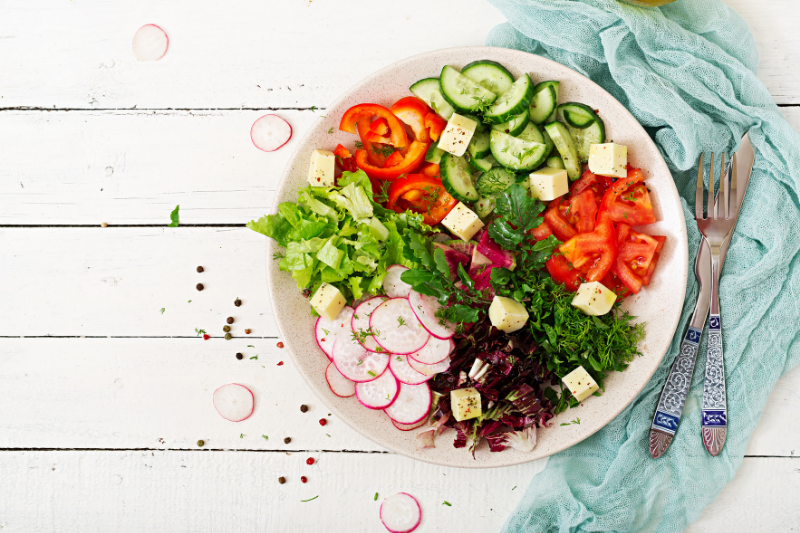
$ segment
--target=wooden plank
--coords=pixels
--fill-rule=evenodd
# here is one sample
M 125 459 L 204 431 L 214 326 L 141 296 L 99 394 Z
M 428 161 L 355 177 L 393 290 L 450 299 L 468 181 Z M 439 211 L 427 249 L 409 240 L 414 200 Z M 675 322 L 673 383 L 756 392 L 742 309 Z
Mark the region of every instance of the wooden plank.
M 287 146 L 273 153 L 265 153 L 256 149 L 249 140 L 249 125 L 263 112 L 249 111 L 140 112 L 134 111 L 7 112 L 0 115 L 0 146 L 6 147 L 0 165 L 0 195 L 5 199 L 0 204 L 0 224 L 166 224 L 175 205 L 181 204 L 181 221 L 188 224 L 243 223 L 269 211 L 281 173 L 308 127 L 319 119 L 337 129 L 337 117 L 326 118 L 324 112 L 284 111 L 279 113 L 294 127 L 294 136 Z M 800 108 L 786 107 L 781 110 L 796 130 L 800 132 Z M 355 136 L 336 131 L 331 137 L 331 148 L 339 141 L 351 147 Z
M 0 451 L 0 468 L 4 473 L 4 483 L 0 485 L 0 527 L 9 532 L 49 531 L 89 533 L 155 531 L 188 532 L 279 531 L 288 533 L 312 531 L 384 531 L 377 516 L 381 499 L 400 491 L 410 492 L 420 501 L 423 517 L 419 532 L 472 532 L 497 531 L 521 498 L 530 478 L 544 466 L 539 462 L 517 467 L 479 471 L 438 467 L 391 455 L 327 453 L 313 455 L 319 460 L 311 467 L 305 465 L 306 454 L 234 452 L 144 451 Z M 686 530 L 690 533 L 729 531 L 763 532 L 790 531 L 797 528 L 796 497 L 800 489 L 797 461 L 786 458 L 747 458 L 735 479 L 703 513 L 699 521 Z M 298 482 L 301 475 L 309 476 L 307 485 Z M 284 476 L 288 483 L 279 485 L 277 477 Z
M 275 340 L 203 341 L 199 339 L 79 339 L 4 339 L 0 339 L 0 358 L 3 362 L 2 391 L 0 398 L 0 448 L 137 448 L 196 449 L 197 439 L 204 439 L 208 448 L 247 450 L 384 450 L 337 420 L 307 387 L 285 350 L 277 349 Z M 777 383 L 746 453 L 758 456 L 800 456 L 800 428 L 784 422 L 800 409 L 800 366 Z M 214 412 L 210 397 L 217 386 L 232 382 L 244 384 L 256 394 L 256 410 L 251 418 L 240 423 L 226 422 Z M 450 446 L 450 436 L 439 439 L 439 446 Z M 233 356 L 239 350 L 246 356 L 241 362 Z M 298 409 L 302 403 L 311 408 L 305 414 Z M 317 422 L 324 417 L 329 423 L 322 428 Z M 293 439 L 289 446 L 282 442 L 287 435 Z M 328 364 L 321 356 L 320 365 Z

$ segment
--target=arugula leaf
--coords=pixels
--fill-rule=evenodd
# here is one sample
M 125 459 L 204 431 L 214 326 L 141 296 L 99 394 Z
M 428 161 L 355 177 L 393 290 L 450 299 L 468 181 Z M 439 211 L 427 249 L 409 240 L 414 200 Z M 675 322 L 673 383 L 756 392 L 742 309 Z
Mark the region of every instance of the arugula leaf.
M 464 268 L 462 263 L 458 263 L 457 269 L 457 273 L 461 281 L 465 286 L 471 290 L 475 289 L 474 288 L 474 282 Z
M 180 206 L 176 205 L 175 209 L 170 213 L 170 219 L 171 221 L 168 227 L 178 227 L 179 225 L 179 210 Z
M 421 263 L 421 265 L 429 270 L 437 270 L 436 264 L 430 251 L 430 239 L 416 232 L 408 231 L 403 234 L 408 240 L 408 252 L 405 254 L 407 259 Z
M 489 226 L 489 236 L 496 242 L 505 249 L 512 250 L 526 239 L 528 232 L 539 224 L 538 216 L 544 209 L 545 205 L 537 199 L 530 197 L 525 189 L 520 183 L 513 184 L 501 194 L 496 197 L 495 213 L 500 217 Z
M 443 276 L 448 277 L 450 276 L 450 268 L 448 263 L 443 249 L 439 247 L 436 247 L 433 254 L 434 259 L 436 266 L 438 270 Z
M 445 308 L 443 314 L 445 319 L 451 322 L 462 323 L 470 323 L 477 322 L 480 316 L 480 310 L 478 309 L 472 308 L 462 304 L 457 304 L 452 306 Z

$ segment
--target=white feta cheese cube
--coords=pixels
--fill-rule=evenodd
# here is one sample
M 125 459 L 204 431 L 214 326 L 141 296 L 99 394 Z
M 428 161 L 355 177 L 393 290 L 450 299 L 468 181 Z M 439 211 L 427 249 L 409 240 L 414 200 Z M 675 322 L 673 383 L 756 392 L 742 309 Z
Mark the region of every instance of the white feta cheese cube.
M 441 223 L 455 235 L 465 241 L 469 241 L 484 225 L 480 218 L 473 211 L 466 207 L 463 203 L 459 202 L 445 217 Z
M 468 388 L 451 390 L 451 408 L 456 421 L 461 421 L 479 417 L 481 414 L 481 400 L 480 393 L 474 388 Z
M 615 177 L 619 178 L 627 176 L 627 147 L 623 145 L 619 145 L 612 143 L 590 145 L 590 151 L 588 163 L 589 169 L 594 174 L 610 177 Z
M 530 174 L 529 180 L 530 191 L 532 196 L 543 201 L 550 201 L 569 193 L 569 179 L 566 170 L 554 168 L 542 168 Z
M 565 386 L 569 389 L 571 393 L 580 403 L 600 389 L 598 385 L 585 369 L 580 366 L 571 372 L 562 379 Z
M 312 186 L 331 187 L 335 185 L 335 178 L 334 174 L 335 162 L 335 155 L 331 151 L 315 149 L 312 153 L 309 169 L 308 180 Z
M 327 283 L 323 283 L 319 288 L 311 299 L 310 303 L 317 313 L 328 320 L 333 321 L 345 305 L 346 299 L 336 287 Z
M 489 308 L 488 314 L 491 322 L 494 327 L 504 332 L 509 333 L 520 330 L 528 322 L 529 315 L 524 305 L 511 298 L 495 296 Z
M 599 316 L 608 313 L 611 309 L 617 297 L 615 293 L 603 285 L 599 282 L 586 282 L 581 284 L 571 304 L 579 309 L 587 315 Z
M 439 140 L 438 147 L 458 157 L 463 156 L 477 127 L 477 122 L 467 117 L 462 116 L 458 114 L 453 114 L 450 118 L 446 127 Z

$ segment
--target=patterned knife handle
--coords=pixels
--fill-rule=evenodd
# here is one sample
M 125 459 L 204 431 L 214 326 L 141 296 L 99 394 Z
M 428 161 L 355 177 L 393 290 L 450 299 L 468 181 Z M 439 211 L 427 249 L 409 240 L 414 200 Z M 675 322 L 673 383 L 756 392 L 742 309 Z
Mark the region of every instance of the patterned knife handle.
M 720 314 L 711 313 L 709 320 L 709 329 L 703 398 L 702 421 L 702 435 L 704 444 L 708 452 L 713 456 L 717 456 L 721 451 L 725 443 L 727 427 L 726 389 Z
M 689 327 L 682 343 L 678 354 L 672 366 L 661 394 L 657 409 L 651 426 L 649 447 L 652 458 L 657 458 L 665 453 L 672 441 L 679 424 L 681 416 L 690 388 L 700 340 L 703 331 L 694 327 Z

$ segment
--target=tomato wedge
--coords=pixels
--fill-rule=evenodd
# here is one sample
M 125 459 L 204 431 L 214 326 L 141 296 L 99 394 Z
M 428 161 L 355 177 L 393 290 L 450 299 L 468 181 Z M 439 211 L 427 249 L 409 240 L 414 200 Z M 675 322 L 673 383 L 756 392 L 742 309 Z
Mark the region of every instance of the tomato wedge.
M 438 224 L 459 202 L 445 190 L 440 179 L 420 174 L 409 174 L 394 181 L 389 188 L 386 207 L 400 213 L 410 210 L 424 215 L 424 223 L 431 225 Z
M 357 133 L 358 125 L 362 119 L 368 119 L 368 124 L 372 124 L 373 117 L 385 120 L 388 126 L 388 143 L 397 148 L 406 148 L 409 144 L 409 140 L 404 125 L 390 110 L 383 106 L 376 104 L 366 103 L 356 105 L 350 108 L 344 113 L 340 122 L 339 129 L 349 133 Z M 358 132 L 362 138 L 362 142 L 364 142 L 364 135 L 359 128 Z
M 442 133 L 447 125 L 447 121 L 437 114 L 432 111 L 425 116 L 424 123 L 429 132 L 430 139 L 433 141 L 438 141 Z
M 619 179 L 606 192 L 603 197 L 598 215 L 598 220 L 609 220 L 635 226 L 650 224 L 656 221 L 649 193 L 643 182 L 644 176 L 640 169 L 634 169 L 629 167 L 627 177 Z
M 607 288 L 611 290 L 621 299 L 629 296 L 631 292 L 613 272 L 609 272 L 603 279 L 601 283 Z
M 600 204 L 605 193 L 612 184 L 610 177 L 596 175 L 587 169 L 578 180 L 573 183 L 570 189 L 570 196 L 575 196 L 581 193 L 587 189 L 590 189 L 594 192 L 597 204 Z
M 425 116 L 432 111 L 421 99 L 413 96 L 408 96 L 401 99 L 391 106 L 390 111 L 396 115 L 399 119 L 410 127 L 414 134 L 417 141 L 430 142 L 430 137 L 425 122 Z
M 577 195 L 559 198 L 551 202 L 545 215 L 545 219 L 548 223 L 556 237 L 563 241 L 566 241 L 578 234 L 591 232 L 595 226 L 595 220 L 598 208 L 594 192 L 587 189 Z
M 573 237 L 562 245 L 559 249 L 567 260 L 577 269 L 584 273 L 586 281 L 601 281 L 611 269 L 615 262 L 617 254 L 617 242 L 616 233 L 613 225 L 610 221 L 606 220 L 598 223 L 593 232 L 579 234 Z
M 638 293 L 642 286 L 649 284 L 657 263 L 660 251 L 663 247 L 666 237 L 660 236 L 652 236 L 636 232 L 625 224 L 618 224 L 618 254 L 611 272 L 618 277 L 625 287 L 633 293 Z
M 553 280 L 564 285 L 571 292 L 576 292 L 581 284 L 582 272 L 572 266 L 562 254 L 556 252 L 546 261 L 545 266 Z
M 553 231 L 546 220 L 542 219 L 542 220 L 539 226 L 530 230 L 529 233 L 533 237 L 535 241 L 543 240 L 553 234 Z

